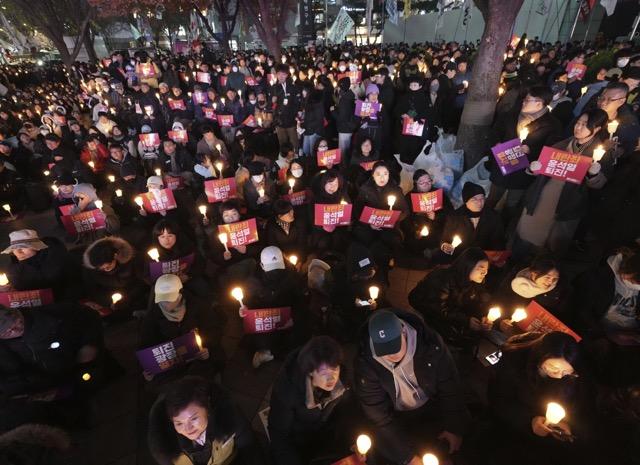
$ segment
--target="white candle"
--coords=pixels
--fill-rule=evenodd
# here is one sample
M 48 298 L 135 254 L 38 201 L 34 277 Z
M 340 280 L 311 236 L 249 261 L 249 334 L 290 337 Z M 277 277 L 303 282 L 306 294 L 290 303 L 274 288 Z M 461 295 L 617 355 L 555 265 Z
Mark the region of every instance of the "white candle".
M 488 313 L 487 316 L 487 320 L 491 323 L 495 322 L 497 319 L 501 317 L 501 309 L 498 307 L 493 307 L 491 308 L 490 308 Z
M 357 450 L 360 455 L 366 455 L 370 449 L 372 445 L 372 441 L 370 437 L 366 434 L 362 434 L 357 437 L 356 444 L 356 446 Z
M 606 152 L 602 145 L 598 145 L 593 151 L 593 153 L 592 158 L 593 162 L 598 162 L 602 159 Z
M 439 465 L 439 460 L 434 454 L 428 453 L 424 455 L 423 455 L 422 459 L 423 465 Z
M 462 242 L 462 241 L 459 235 L 454 235 L 453 239 L 452 240 L 451 245 L 453 248 L 454 249 L 458 247 Z
M 560 404 L 553 402 L 549 402 L 547 405 L 545 417 L 545 425 L 553 425 L 557 424 L 565 418 L 566 414 L 565 410 Z
M 244 296 L 242 289 L 243 288 L 238 287 L 234 288 L 233 288 L 231 292 L 231 296 L 237 300 L 240 304 L 241 307 L 245 307 L 244 306 L 243 300 Z
M 387 198 L 389 209 L 392 210 L 394 205 L 396 201 L 396 196 L 392 195 L 389 195 Z
M 265 193 L 265 192 L 264 188 L 259 188 L 258 191 L 259 197 L 264 197 Z
M 257 118 L 258 126 L 260 126 L 261 128 L 262 124 L 262 118 L 260 117 Z
M 519 138 L 521 141 L 522 142 L 528 137 L 529 131 L 526 127 L 519 131 Z
M 138 206 L 142 208 L 143 204 L 143 200 L 142 197 L 138 196 L 136 197 L 135 197 L 134 201 Z
M 516 323 L 525 320 L 527 317 L 527 313 L 525 309 L 523 308 L 516 308 L 513 313 L 511 319 L 512 322 Z
M 204 218 L 207 218 L 207 206 L 205 205 L 200 205 L 198 208 L 199 211 L 201 215 L 203 215 Z
M 199 349 L 202 350 L 202 341 L 201 337 L 197 331 L 195 334 L 195 337 L 196 343 Z
M 291 255 L 288 259 L 292 265 L 296 266 L 298 262 L 298 257 L 295 255 Z
M 121 300 L 122 300 L 123 297 L 122 294 L 118 293 L 113 293 L 111 297 L 113 305 L 114 304 L 115 304 Z
M 223 232 L 218 235 L 218 238 L 223 245 L 225 249 L 225 252 L 229 252 L 229 250 L 227 244 L 228 236 L 227 234 Z
M 59 188 L 54 183 L 51 187 L 55 195 L 56 194 L 57 196 Z
M 88 165 L 93 171 L 95 168 L 95 163 L 93 161 L 89 161 L 88 164 Z
M 607 124 L 607 129 L 610 135 L 610 138 L 612 138 L 615 132 L 616 132 L 619 125 L 619 123 L 617 120 L 613 120 Z
M 221 162 L 217 162 L 215 165 L 216 169 L 219 171 L 220 177 L 221 179 L 223 176 L 222 170 L 223 168 L 223 163 Z
M 101 210 L 103 207 L 103 202 L 99 199 L 94 202 L 94 203 L 97 208 Z
M 162 172 L 160 168 L 157 168 L 153 171 L 155 171 L 156 176 L 161 176 Z
M 150 258 L 157 262 L 159 262 L 159 252 L 157 248 L 151 248 L 147 253 Z
M 429 233 L 428 227 L 426 225 L 421 229 L 420 234 L 420 236 L 423 237 L 427 237 Z
M 9 204 L 6 204 L 2 205 L 2 207 L 5 211 L 7 211 L 12 217 L 13 215 L 11 211 L 11 207 Z
M 376 300 L 379 296 L 380 289 L 376 286 L 371 286 L 370 288 L 369 286 L 369 291 L 370 297 L 372 300 Z
M 7 273 L 1 273 L 0 276 L 0 286 L 6 286 L 9 282 L 8 278 L 6 274 Z
M 48 170 L 44 170 L 44 172 L 43 172 L 45 176 L 49 176 L 50 175 L 50 171 Z
M 584 95 L 588 90 L 588 86 L 583 86 L 581 89 L 581 95 Z
M 121 189 L 116 189 L 115 192 L 116 197 L 122 197 L 123 193 Z
M 115 181 L 115 176 L 113 175 L 109 175 L 108 178 L 109 182 L 114 183 Z

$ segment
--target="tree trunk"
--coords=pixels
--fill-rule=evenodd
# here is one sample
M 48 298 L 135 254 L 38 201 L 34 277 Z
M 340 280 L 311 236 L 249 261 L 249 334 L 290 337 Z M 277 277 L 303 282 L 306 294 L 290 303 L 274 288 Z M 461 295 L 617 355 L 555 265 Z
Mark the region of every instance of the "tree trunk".
M 474 62 L 469 88 L 457 136 L 457 148 L 464 149 L 465 169 L 468 169 L 476 164 L 489 147 L 489 129 L 493 121 L 498 94 L 499 81 L 503 67 L 504 53 L 511 37 L 511 31 L 524 0 L 474 0 L 484 19 L 485 26 L 476 58 Z
M 88 28 L 83 36 L 83 42 L 88 55 L 90 61 L 97 62 L 98 58 L 94 46 L 94 38 L 91 33 L 90 27 L 86 27 Z

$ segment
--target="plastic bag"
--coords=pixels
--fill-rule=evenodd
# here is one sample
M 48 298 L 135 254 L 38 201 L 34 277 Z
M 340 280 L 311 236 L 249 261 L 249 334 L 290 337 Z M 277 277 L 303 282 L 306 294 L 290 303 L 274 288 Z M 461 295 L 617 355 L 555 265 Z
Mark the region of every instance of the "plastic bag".
M 439 136 L 435 143 L 432 145 L 432 149 L 442 161 L 446 167 L 452 170 L 456 178 L 462 175 L 464 164 L 464 154 L 463 150 L 455 150 L 456 138 L 455 134 L 444 134 L 443 130 L 439 128 L 438 130 Z
M 481 186 L 484 190 L 486 195 L 488 196 L 491 186 L 490 173 L 483 164 L 489 159 L 485 156 L 473 167 L 464 173 L 456 183 L 453 189 L 448 194 L 452 204 L 457 210 L 462 204 L 462 188 L 466 182 L 472 182 Z

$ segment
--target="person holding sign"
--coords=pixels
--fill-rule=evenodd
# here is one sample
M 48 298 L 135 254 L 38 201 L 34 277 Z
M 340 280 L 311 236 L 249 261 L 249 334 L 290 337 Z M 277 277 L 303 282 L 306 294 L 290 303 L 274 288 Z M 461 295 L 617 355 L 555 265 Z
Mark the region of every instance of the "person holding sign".
M 467 347 L 476 346 L 481 332 L 491 330 L 491 325 L 486 323 L 483 318 L 487 313 L 491 298 L 486 286 L 486 277 L 489 271 L 489 262 L 485 253 L 479 248 L 473 247 L 464 251 L 453 263 L 449 268 L 439 268 L 426 275 L 409 294 L 409 302 L 414 309 L 423 315 L 428 324 L 436 330 L 448 342 L 458 346 Z
M 52 388 L 58 388 L 71 384 L 76 386 L 82 382 L 82 373 L 100 374 L 104 349 L 103 332 L 97 313 L 90 309 L 78 304 L 65 303 L 47 305 L 32 309 L 28 308 L 10 309 L 0 305 L 0 394 L 7 398 L 17 395 L 32 394 Z
M 308 237 L 306 224 L 304 220 L 304 215 L 301 220 L 288 200 L 278 199 L 274 204 L 274 210 L 275 216 L 269 219 L 266 226 L 267 244 L 275 246 L 281 249 L 286 256 L 295 255 L 298 259 L 301 265 L 305 263 L 308 251 L 307 248 L 307 241 Z
M 352 151 L 351 157 L 348 169 L 348 178 L 350 182 L 359 187 L 363 185 L 370 177 L 370 173 L 375 163 L 380 160 L 380 153 L 378 148 L 374 149 L 373 140 L 365 136 L 357 139 Z
M 471 417 L 465 405 L 456 367 L 447 347 L 438 333 L 431 328 L 415 313 L 394 309 L 380 309 L 372 313 L 359 332 L 359 352 L 355 362 L 356 394 L 362 408 L 373 429 L 373 440 L 379 445 L 378 450 L 385 459 L 397 464 L 420 465 L 423 451 L 428 450 L 438 441 L 444 455 L 457 452 L 460 448 Z
M 202 138 L 198 141 L 196 149 L 196 154 L 214 153 L 218 153 L 221 158 L 228 161 L 230 159 L 226 144 L 223 140 L 216 137 L 213 127 L 209 125 L 206 125 L 201 128 L 202 134 Z
M 455 252 L 459 253 L 469 247 L 478 247 L 484 250 L 505 250 L 505 236 L 503 223 L 499 215 L 485 204 L 485 190 L 480 186 L 471 182 L 466 182 L 462 189 L 462 195 L 463 205 L 446 218 L 440 249 L 443 253 L 437 259 L 448 261 Z M 461 238 L 461 242 L 456 248 L 452 244 L 454 236 Z
M 384 228 L 371 224 L 366 224 L 359 222 L 354 226 L 353 233 L 355 238 L 364 244 L 368 244 L 374 253 L 377 262 L 381 267 L 381 271 L 385 274 L 387 268 L 398 253 L 401 246 L 401 239 L 398 222 L 402 221 L 409 214 L 409 208 L 401 189 L 395 180 L 391 179 L 388 165 L 382 161 L 378 161 L 374 166 L 371 179 L 361 186 L 355 205 L 355 217 L 360 218 L 365 206 L 375 209 L 400 211 L 400 215 L 391 228 Z
M 366 88 L 366 98 L 364 102 L 358 101 L 356 108 L 357 112 L 360 104 L 364 107 L 368 107 L 367 112 L 355 113 L 360 119 L 359 128 L 357 132 L 360 137 L 370 137 L 374 142 L 375 146 L 382 147 L 384 128 L 386 124 L 384 112 L 376 110 L 381 105 L 378 101 L 379 89 L 377 85 L 373 84 L 369 84 Z
M 492 450 L 487 452 L 493 463 L 500 465 L 513 464 L 513 457 L 518 456 L 521 463 L 531 464 L 558 463 L 575 465 L 589 462 L 587 448 L 593 426 L 592 420 L 594 407 L 591 403 L 591 394 L 593 387 L 586 373 L 579 346 L 571 336 L 561 332 L 553 332 L 542 335 L 538 333 L 528 333 L 510 338 L 502 348 L 503 357 L 497 367 L 496 377 L 492 379 L 489 388 L 490 411 L 493 418 L 492 428 L 486 440 L 480 441 Z M 546 406 L 550 401 L 560 404 L 566 410 L 566 417 L 553 425 L 545 415 Z M 501 437 L 501 441 L 491 441 L 495 434 Z M 526 449 L 526 460 L 521 454 Z
M 580 221 L 586 216 L 589 208 L 590 189 L 600 189 L 613 169 L 613 160 L 606 155 L 599 161 L 594 161 L 589 168 L 589 172 L 579 184 L 541 175 L 543 166 L 535 160 L 530 166 L 531 173 L 537 176 L 525 195 L 525 206 L 517 226 L 518 239 L 514 245 L 514 255 L 525 253 L 529 250 L 546 249 L 556 254 L 564 255 L 571 244 Z M 575 122 L 572 137 L 556 144 L 554 148 L 574 154 L 585 156 L 593 159 L 595 150 L 601 145 L 605 143 L 607 118 L 606 112 L 598 108 L 584 112 Z M 566 165 L 569 170 L 569 163 L 552 159 L 549 163 Z
M 163 172 L 175 176 L 183 177 L 183 182 L 189 185 L 193 178 L 192 174 L 194 163 L 192 158 L 186 149 L 177 145 L 172 139 L 166 137 L 162 139 L 162 145 L 158 160 L 158 164 Z
M 318 174 L 312 181 L 313 203 L 309 203 L 309 216 L 315 220 L 315 211 L 316 205 L 331 205 L 350 204 L 347 185 L 342 175 L 336 170 L 329 170 Z M 330 224 L 320 225 L 314 221 L 310 242 L 310 248 L 320 253 L 330 251 L 345 251 L 347 247 L 350 235 L 346 227 Z M 350 224 L 351 217 L 348 218 Z
M 394 123 L 394 133 L 396 136 L 396 142 L 395 146 L 400 155 L 400 159 L 403 163 L 412 164 L 421 152 L 430 133 L 431 124 L 435 119 L 435 115 L 432 108 L 427 103 L 427 98 L 426 93 L 422 90 L 423 80 L 422 75 L 413 75 L 407 78 L 407 84 L 409 91 L 401 95 L 398 99 L 393 111 Z M 403 132 L 404 126 L 416 122 L 423 125 L 423 130 L 421 134 L 415 133 L 412 134 Z M 431 140 L 435 139 L 433 134 L 431 134 Z
M 188 98 L 188 96 L 183 93 L 182 89 L 178 83 L 171 86 L 171 95 L 167 98 L 168 114 L 169 112 L 171 122 L 180 122 L 183 124 L 190 122 L 194 119 L 194 112 L 192 100 Z
M 170 385 L 166 392 L 159 397 L 152 407 L 149 416 L 148 444 L 151 454 L 158 464 L 167 465 L 205 465 L 209 464 L 232 465 L 261 465 L 265 463 L 249 423 L 232 401 L 229 394 L 216 385 L 202 377 L 187 376 Z
M 282 465 L 303 465 L 313 462 L 314 457 L 343 457 L 349 455 L 349 450 L 357 431 L 353 426 L 357 417 L 345 373 L 343 352 L 338 342 L 327 336 L 316 336 L 308 341 L 303 347 L 293 351 L 288 355 L 276 380 L 271 394 L 268 424 L 271 450 L 275 463 Z
M 0 290 L 5 291 L 10 289 L 21 291 L 44 289 L 53 289 L 55 301 L 60 301 L 74 292 L 72 282 L 78 270 L 63 244 L 58 239 L 47 237 L 40 239 L 36 230 L 25 229 L 11 232 L 9 236 L 10 244 L 2 253 L 11 255 L 11 261 L 6 272 L 9 283 L 1 287 Z

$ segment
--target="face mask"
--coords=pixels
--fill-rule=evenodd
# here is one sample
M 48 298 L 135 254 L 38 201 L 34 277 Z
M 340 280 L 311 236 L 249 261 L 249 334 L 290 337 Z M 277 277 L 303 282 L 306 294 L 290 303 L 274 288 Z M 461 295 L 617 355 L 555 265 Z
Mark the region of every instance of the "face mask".
M 237 72 L 238 70 L 238 68 L 237 67 L 233 67 L 232 70 L 233 72 Z
M 439 83 L 437 82 L 435 82 L 430 85 L 431 92 L 437 92 L 439 89 Z
M 249 102 L 253 105 L 255 105 L 257 101 L 255 100 L 250 99 Z
M 346 66 L 342 65 L 339 66 L 339 71 L 342 72 L 344 72 L 346 70 Z
M 617 67 L 622 68 L 626 66 L 629 63 L 630 59 L 631 58 L 625 57 L 623 58 L 619 58 L 617 61 Z
M 262 182 L 264 178 L 264 175 L 255 175 L 251 176 L 251 178 L 254 183 L 258 184 Z
M 294 169 L 296 170 L 291 170 L 291 174 L 296 178 L 298 178 L 302 176 L 303 172 L 303 170 L 299 169 Z

